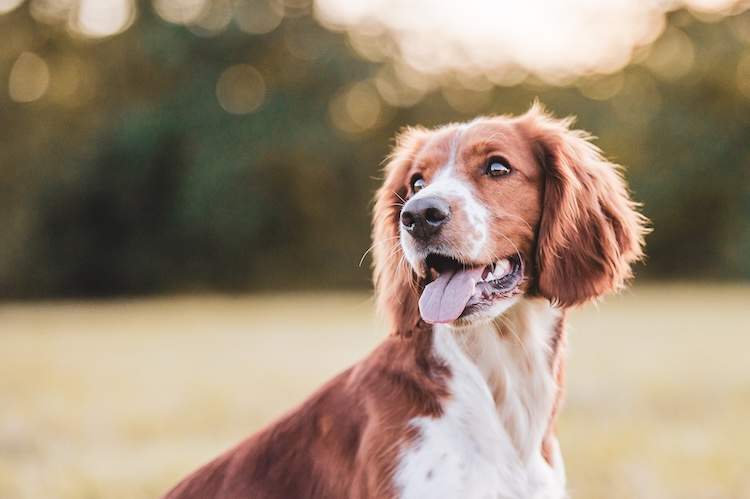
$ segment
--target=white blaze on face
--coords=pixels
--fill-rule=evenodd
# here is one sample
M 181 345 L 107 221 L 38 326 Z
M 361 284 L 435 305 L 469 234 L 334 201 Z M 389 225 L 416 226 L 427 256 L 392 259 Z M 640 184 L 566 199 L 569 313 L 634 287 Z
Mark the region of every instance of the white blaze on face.
M 436 174 L 427 186 L 414 195 L 411 199 L 416 199 L 435 196 L 443 199 L 448 202 L 453 214 L 461 213 L 465 218 L 465 239 L 452 242 L 451 251 L 460 250 L 462 254 L 458 255 L 467 260 L 476 260 L 482 254 L 489 235 L 489 212 L 477 199 L 469 182 L 458 175 L 456 162 L 459 137 L 465 128 L 462 128 L 452 143 L 450 159 Z M 418 267 L 417 257 L 410 245 L 402 243 L 408 261 L 416 268 Z M 408 240 L 406 231 L 401 226 L 401 242 Z

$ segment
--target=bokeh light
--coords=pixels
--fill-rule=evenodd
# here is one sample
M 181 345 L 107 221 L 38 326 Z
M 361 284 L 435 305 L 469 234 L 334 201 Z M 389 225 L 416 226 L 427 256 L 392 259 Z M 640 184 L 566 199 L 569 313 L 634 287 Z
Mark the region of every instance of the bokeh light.
M 0 0 L 0 14 L 4 14 L 9 12 L 15 9 L 22 4 L 24 0 Z
M 548 84 L 567 85 L 580 76 L 614 74 L 630 63 L 638 49 L 649 45 L 665 31 L 667 12 L 686 6 L 697 15 L 708 16 L 727 15 L 744 9 L 737 0 L 693 0 L 666 2 L 659 0 L 597 2 L 588 0 L 551 1 L 475 0 L 451 2 L 380 0 L 355 2 L 348 0 L 317 0 L 315 14 L 327 28 L 346 32 L 355 51 L 372 62 L 400 62 L 423 74 L 439 78 L 453 74 L 483 75 L 497 85 L 517 85 L 529 74 Z M 683 32 L 673 29 L 662 38 L 648 64 L 661 79 L 673 79 L 683 77 L 692 67 L 694 56 L 691 42 Z M 597 91 L 590 87 L 599 100 L 608 93 L 601 86 Z
M 266 91 L 265 83 L 263 77 L 253 66 L 246 64 L 238 64 L 227 68 L 220 76 L 216 85 L 216 96 L 222 108 L 233 114 L 246 114 L 257 110 L 263 103 Z
M 329 107 L 329 115 L 334 126 L 339 130 L 347 134 L 360 134 L 375 127 L 378 123 L 383 111 L 383 107 L 377 90 L 371 82 L 360 81 L 340 91 L 331 101 Z
M 75 13 L 70 20 L 70 26 L 76 32 L 88 37 L 105 37 L 114 35 L 127 29 L 135 18 L 135 8 L 133 0 L 80 0 Z
M 81 106 L 89 102 L 96 95 L 97 79 L 97 74 L 94 66 L 86 63 L 74 54 L 53 56 L 48 61 L 51 76 L 49 88 L 46 94 L 54 103 L 73 108 Z
M 285 17 L 296 18 L 301 17 L 309 13 L 311 9 L 312 0 L 270 0 L 283 13 Z
M 169 22 L 177 24 L 190 24 L 200 19 L 209 6 L 208 0 L 153 0 L 153 5 L 155 10 L 160 17 Z
M 41 98 L 46 92 L 49 86 L 50 77 L 49 68 L 46 62 L 39 56 L 31 52 L 24 52 L 18 58 L 13 65 L 10 73 L 8 86 L 10 98 L 15 101 L 21 103 L 33 102 Z
M 624 76 L 620 73 L 612 75 L 590 77 L 579 82 L 578 87 L 582 95 L 594 100 L 604 101 L 610 99 L 619 93 L 623 87 L 624 83 Z
M 294 24 L 290 24 L 285 27 L 283 34 L 286 49 L 294 56 L 299 59 L 307 61 L 312 61 L 323 55 L 326 49 L 317 35 L 317 31 L 301 20 L 297 20 Z
M 694 58 L 694 52 L 693 45 L 689 37 L 681 30 L 675 28 L 671 28 L 666 31 L 652 47 L 645 62 L 646 66 L 657 76 L 663 79 L 668 80 L 677 79 L 687 74 L 693 66 Z
M 574 314 L 591 363 L 575 363 L 570 408 L 561 428 L 563 439 L 580 443 L 566 450 L 575 498 L 750 498 L 750 432 L 743 431 L 750 416 L 749 365 L 742 357 L 749 344 L 740 317 L 747 313 L 750 273 L 750 0 L 150 0 L 0 0 L 3 117 L 9 125 L 0 129 L 0 227 L 0 300 L 31 300 L 4 308 L 0 376 L 14 390 L 0 390 L 0 402 L 10 417 L 0 417 L 0 496 L 27 499 L 113 497 L 144 499 L 159 496 L 186 472 L 308 390 L 273 355 L 256 355 L 259 365 L 238 354 L 233 368 L 196 387 L 185 375 L 206 358 L 232 358 L 241 338 L 281 347 L 306 327 L 318 325 L 330 332 L 332 308 L 342 336 L 374 343 L 384 330 L 361 322 L 372 311 L 355 289 L 369 290 L 370 200 L 382 181 L 382 164 L 400 127 L 469 120 L 480 114 L 522 113 L 537 98 L 557 116 L 576 115 L 576 126 L 592 132 L 606 157 L 622 165 L 631 190 L 655 228 L 647 239 L 648 262 L 638 268 L 634 291 L 605 302 L 606 316 Z M 261 374 L 278 364 L 288 385 L 269 384 L 268 397 L 237 406 L 236 390 L 224 390 L 220 378 L 242 380 L 248 364 Z M 49 300 L 120 297 L 187 292 L 186 299 L 59 306 Z M 706 334 L 722 316 L 720 350 L 704 366 Z M 171 369 L 175 344 L 194 343 L 180 369 Z M 234 333 L 267 328 L 270 316 L 283 317 L 267 336 Z M 626 350 L 637 362 L 600 362 L 603 351 L 619 359 Z M 123 362 L 89 362 L 98 348 Z M 318 300 L 298 290 L 341 289 Z M 686 333 L 684 316 L 697 309 L 705 311 Z M 124 373 L 138 373 L 125 395 L 119 392 Z M 335 369 L 349 361 L 332 359 L 316 363 Z M 187 414 L 199 416 L 181 424 L 168 423 Z M 587 373 L 608 373 L 607 383 Z M 175 380 L 155 386 L 165 373 Z M 732 281 L 728 288 L 703 282 Z M 204 322 L 192 314 L 209 310 Z M 235 294 L 259 293 L 246 301 Z M 206 344 L 220 347 L 207 357 Z M 269 302 L 259 294 L 274 291 Z
M 491 102 L 491 97 L 490 92 L 478 90 L 480 91 L 470 89 L 460 84 L 455 85 L 447 85 L 442 88 L 441 92 L 443 97 L 450 106 L 457 111 L 464 114 L 472 114 L 481 113 Z
M 31 0 L 30 7 L 30 11 L 33 17 L 40 22 L 48 24 L 56 24 L 67 20 L 70 11 L 77 3 L 73 0 Z
M 737 0 L 690 0 L 687 4 L 691 8 L 704 13 L 724 13 L 730 10 L 733 6 L 737 4 Z
M 383 44 L 382 49 L 390 53 L 379 53 L 373 58 L 398 57 L 417 70 L 429 74 L 456 72 L 479 74 L 493 72 L 493 79 L 498 79 L 498 68 L 515 75 L 509 68 L 520 68 L 548 82 L 565 83 L 575 76 L 589 72 L 609 73 L 617 71 L 627 64 L 634 48 L 652 42 L 664 28 L 664 12 L 657 9 L 658 2 L 632 2 L 628 1 L 594 2 L 583 0 L 550 2 L 541 0 L 524 2 L 487 0 L 470 0 L 466 2 L 433 2 L 426 0 L 403 2 L 392 0 L 353 2 L 346 0 L 317 0 L 316 15 L 329 28 L 347 31 L 354 40 L 363 33 L 387 34 L 394 46 Z M 353 44 L 361 48 L 363 44 L 361 39 Z M 505 23 L 503 19 L 513 19 L 513 23 Z
M 204 10 L 201 16 L 188 26 L 191 32 L 200 36 L 213 36 L 222 32 L 231 22 L 233 13 L 231 0 L 215 0 L 210 3 L 208 8 Z
M 420 88 L 416 88 L 400 81 L 393 67 L 388 65 L 380 68 L 375 78 L 375 85 L 380 95 L 385 102 L 394 107 L 408 107 L 416 104 L 425 96 L 425 90 Z
M 67 24 L 67 28 L 72 34 L 86 38 L 101 38 L 116 35 L 128 29 L 135 20 L 137 12 L 134 0 L 30 0 L 30 13 L 37 21 L 47 24 Z
M 252 34 L 264 34 L 273 31 L 281 22 L 284 16 L 283 11 L 276 5 L 271 4 L 266 0 L 238 0 L 235 4 L 235 21 L 240 29 L 245 32 Z

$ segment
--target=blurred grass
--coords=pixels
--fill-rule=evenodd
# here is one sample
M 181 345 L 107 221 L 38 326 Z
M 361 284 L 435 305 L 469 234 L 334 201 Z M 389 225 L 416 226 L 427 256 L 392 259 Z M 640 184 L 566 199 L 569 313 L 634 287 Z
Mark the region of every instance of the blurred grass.
M 0 499 L 156 498 L 182 476 L 305 397 L 315 386 L 362 356 L 380 340 L 383 328 L 373 316 L 370 298 L 363 294 L 314 294 L 249 297 L 198 297 L 118 302 L 2 305 L 0 314 Z M 750 286 L 675 286 L 643 287 L 572 314 L 568 396 L 560 430 L 573 498 L 750 498 L 750 359 Z

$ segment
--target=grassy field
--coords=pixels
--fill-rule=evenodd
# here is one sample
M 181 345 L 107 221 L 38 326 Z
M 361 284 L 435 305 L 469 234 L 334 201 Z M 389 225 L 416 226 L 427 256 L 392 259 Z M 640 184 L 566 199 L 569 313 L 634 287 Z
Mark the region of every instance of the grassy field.
M 227 298 L 201 297 L 96 303 L 2 305 L 0 314 L 0 498 L 5 499 L 134 499 L 159 497 L 175 480 L 304 398 L 318 384 L 365 354 L 382 336 L 382 325 L 375 320 L 368 295 L 316 295 Z M 560 429 L 572 497 L 580 499 L 750 498 L 750 287 L 705 287 L 663 286 L 641 288 L 573 314 L 568 398 Z

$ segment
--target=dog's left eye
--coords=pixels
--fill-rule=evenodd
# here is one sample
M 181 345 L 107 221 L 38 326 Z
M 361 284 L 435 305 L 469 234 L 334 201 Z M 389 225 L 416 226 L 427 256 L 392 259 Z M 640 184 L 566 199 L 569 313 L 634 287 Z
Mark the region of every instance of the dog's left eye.
M 494 156 L 489 159 L 487 163 L 486 170 L 486 174 L 495 177 L 505 176 L 511 173 L 511 168 L 509 162 L 504 158 L 498 156 Z

